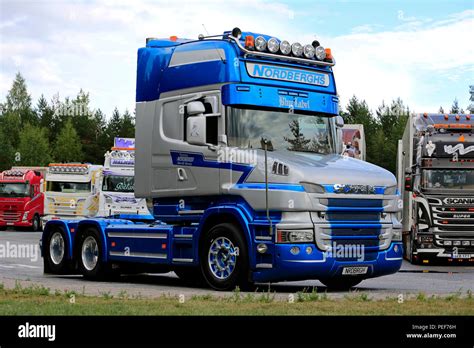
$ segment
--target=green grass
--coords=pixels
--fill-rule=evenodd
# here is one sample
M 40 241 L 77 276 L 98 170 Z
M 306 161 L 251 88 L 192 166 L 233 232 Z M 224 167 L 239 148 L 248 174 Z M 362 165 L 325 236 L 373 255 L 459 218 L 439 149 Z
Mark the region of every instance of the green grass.
M 381 300 L 371 298 L 368 293 L 352 293 L 341 299 L 331 299 L 324 293 L 317 293 L 315 288 L 288 295 L 288 300 L 278 299 L 273 292 L 249 293 L 243 294 L 237 289 L 230 296 L 218 297 L 207 294 L 188 297 L 181 304 L 178 296 L 163 296 L 156 298 L 144 298 L 140 295 L 130 295 L 123 291 L 115 296 L 106 291 L 97 296 L 87 296 L 71 291 L 56 291 L 52 293 L 49 289 L 42 286 L 23 287 L 18 282 L 13 289 L 6 289 L 0 283 L 0 315 L 474 315 L 474 300 L 470 291 L 464 296 L 459 292 L 445 297 L 427 296 L 421 293 L 400 303 L 396 298 L 388 298 Z

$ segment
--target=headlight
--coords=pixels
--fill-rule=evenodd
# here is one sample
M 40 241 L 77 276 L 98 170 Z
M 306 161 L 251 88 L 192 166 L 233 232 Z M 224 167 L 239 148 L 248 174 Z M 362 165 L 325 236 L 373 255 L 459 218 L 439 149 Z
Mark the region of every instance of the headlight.
M 397 186 L 395 185 L 393 186 L 392 186 L 385 188 L 384 193 L 386 195 L 395 195 L 397 192 Z
M 324 60 L 326 57 L 326 53 L 324 47 L 320 46 L 319 46 L 315 48 L 315 54 L 317 59 L 320 60 Z
M 402 230 L 400 229 L 394 229 L 393 232 L 392 237 L 392 241 L 401 241 L 402 239 Z
M 315 50 L 313 46 L 308 44 L 304 46 L 304 56 L 309 59 L 313 58 L 315 54 Z
M 277 230 L 277 242 L 280 243 L 310 243 L 314 242 L 314 234 L 313 230 Z
M 271 38 L 268 40 L 267 47 L 269 51 L 269 52 L 273 53 L 277 53 L 279 49 L 279 44 L 277 39 L 275 38 Z
M 285 55 L 289 55 L 291 51 L 291 46 L 289 42 L 284 40 L 280 44 L 280 49 L 281 53 Z
M 267 46 L 267 43 L 264 37 L 260 36 L 258 36 L 255 40 L 255 47 L 257 50 L 258 51 L 265 51 Z
M 309 193 L 325 193 L 325 190 L 323 186 L 317 184 L 311 183 L 301 182 L 301 184 L 306 192 Z
M 303 52 L 303 48 L 301 44 L 297 42 L 291 45 L 291 50 L 294 56 L 298 56 L 296 57 L 302 56 Z

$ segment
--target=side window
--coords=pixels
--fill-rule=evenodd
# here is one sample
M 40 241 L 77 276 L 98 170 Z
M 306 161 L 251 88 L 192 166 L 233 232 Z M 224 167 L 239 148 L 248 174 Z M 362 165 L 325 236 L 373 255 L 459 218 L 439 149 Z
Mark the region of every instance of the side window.
M 175 101 L 164 104 L 163 109 L 163 131 L 166 137 L 178 140 L 184 140 L 185 128 L 183 132 L 183 122 L 182 124 L 183 115 L 180 111 L 180 107 L 182 107 L 182 102 L 180 99 L 179 101 Z

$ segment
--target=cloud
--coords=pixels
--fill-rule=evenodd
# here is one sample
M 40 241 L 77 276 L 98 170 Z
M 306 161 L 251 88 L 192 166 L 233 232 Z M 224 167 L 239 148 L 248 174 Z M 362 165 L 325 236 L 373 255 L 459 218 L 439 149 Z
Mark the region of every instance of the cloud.
M 44 2 L 3 0 L 2 4 L 0 32 L 1 71 L 0 78 L 0 98 L 4 98 L 17 71 L 22 71 L 35 100 L 43 93 L 50 97 L 59 91 L 62 96 L 76 94 L 81 87 L 91 93 L 93 108 L 102 108 L 109 116 L 116 105 L 122 110 L 134 108 L 136 59 L 136 50 L 144 45 L 146 37 L 167 37 L 175 34 L 180 37 L 195 38 L 201 33 L 217 34 L 237 26 L 257 32 L 269 33 L 283 39 L 308 43 L 316 37 L 323 45 L 331 47 L 337 60 L 335 71 L 339 92 L 344 103 L 354 94 L 367 100 L 373 109 L 382 101 L 400 96 L 412 106 L 418 107 L 438 95 L 446 94 L 441 81 L 463 81 L 466 77 L 462 74 L 473 74 L 473 49 L 470 43 L 473 31 L 474 10 L 448 15 L 440 20 L 403 15 L 399 25 L 390 30 L 385 26 L 368 24 L 355 27 L 345 35 L 316 35 L 312 31 L 322 18 L 331 20 L 331 13 L 326 6 L 313 4 L 311 9 L 275 2 L 260 0 L 232 2 L 212 1 L 120 1 L 72 2 L 58 1 Z
M 450 80 L 454 82 L 465 72 L 472 77 L 473 65 L 472 57 L 474 53 L 473 47 L 470 43 L 473 31 L 473 15 L 471 10 L 451 17 L 458 20 L 443 21 L 430 25 L 425 24 L 424 28 L 398 30 L 370 33 L 356 33 L 328 38 L 333 49 L 337 62 L 335 69 L 340 94 L 345 102 L 353 94 L 365 99 L 373 107 L 380 104 L 381 100 L 387 101 L 398 96 L 414 108 L 427 107 L 426 98 L 440 92 L 440 85 L 446 89 L 446 82 Z

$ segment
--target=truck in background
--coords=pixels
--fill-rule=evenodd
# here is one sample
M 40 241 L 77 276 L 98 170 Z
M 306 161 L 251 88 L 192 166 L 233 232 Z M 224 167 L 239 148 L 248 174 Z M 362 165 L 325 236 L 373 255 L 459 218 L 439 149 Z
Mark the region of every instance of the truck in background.
M 48 168 L 46 173 L 45 208 L 43 220 L 45 222 L 54 219 L 79 219 L 89 217 L 96 216 L 99 209 L 100 178 L 102 166 L 98 165 L 75 163 L 51 163 Z
M 362 124 L 345 124 L 342 130 L 343 134 L 343 140 L 344 146 L 343 155 L 366 161 L 366 145 L 364 127 Z
M 41 218 L 44 213 L 43 177 L 45 170 L 43 167 L 12 167 L 12 169 L 4 171 L 0 173 L 0 229 L 4 229 L 9 226 L 16 227 L 25 227 L 35 231 L 41 230 Z
M 220 35 L 191 39 L 147 39 L 146 46 L 138 50 L 136 125 L 135 196 L 154 200 L 154 220 L 123 218 L 92 218 L 77 220 L 52 220 L 47 223 L 42 236 L 41 245 L 45 273 L 79 272 L 89 279 L 98 279 L 112 272 L 176 272 L 181 279 L 194 281 L 203 280 L 214 289 L 226 290 L 256 282 L 273 282 L 287 280 L 318 279 L 330 288 L 348 289 L 365 279 L 398 272 L 402 261 L 401 226 L 397 219 L 399 208 L 396 179 L 390 172 L 369 163 L 342 156 L 342 119 L 338 114 L 338 100 L 332 67 L 336 64 L 330 49 L 326 49 L 317 41 L 303 45 L 235 28 Z
M 105 158 L 104 165 L 101 176 L 101 182 L 99 194 L 99 205 L 98 216 L 112 216 L 122 214 L 129 214 L 146 215 L 152 218 L 148 209 L 146 199 L 135 197 L 134 192 L 135 139 L 131 138 L 114 138 L 114 147 L 105 154 Z
M 410 115 L 403 136 L 398 145 L 398 164 L 397 173 L 400 191 L 403 198 L 403 208 L 402 215 L 405 256 L 412 263 L 428 264 L 435 260 L 459 261 L 470 262 L 474 261 L 474 135 L 471 115 L 435 114 Z

